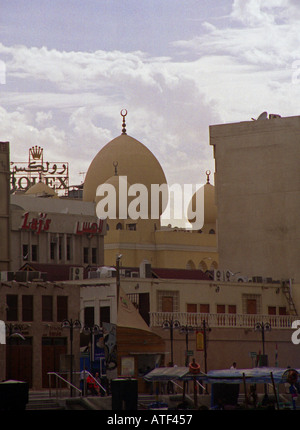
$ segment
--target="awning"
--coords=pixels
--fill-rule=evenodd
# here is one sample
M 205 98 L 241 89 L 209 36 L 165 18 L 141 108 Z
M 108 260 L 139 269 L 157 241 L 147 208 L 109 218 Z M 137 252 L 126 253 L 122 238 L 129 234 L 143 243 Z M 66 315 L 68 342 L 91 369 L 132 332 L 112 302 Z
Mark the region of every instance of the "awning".
M 203 380 L 204 383 L 242 383 L 244 382 L 252 384 L 257 383 L 272 383 L 272 377 L 275 384 L 287 383 L 287 378 L 289 371 L 294 370 L 298 373 L 300 373 L 300 369 L 296 369 L 271 367 L 256 367 L 258 368 L 244 369 L 233 369 L 217 370 L 209 371 L 206 376 Z
M 239 384 L 244 382 L 249 383 L 272 383 L 272 376 L 275 384 L 278 384 L 287 382 L 287 375 L 290 370 L 295 370 L 299 375 L 300 369 L 281 368 L 271 367 L 263 367 L 247 369 L 230 369 L 214 370 L 210 371 L 206 374 L 202 372 L 195 374 L 191 374 L 188 367 L 166 367 L 164 368 L 156 368 L 144 376 L 145 379 L 149 381 L 189 380 L 196 379 L 202 383 L 232 383 Z
M 198 380 L 199 379 L 206 375 L 201 373 L 194 375 L 189 372 L 189 367 L 177 367 L 173 366 L 175 367 L 170 367 L 156 368 L 154 369 L 144 376 L 145 379 L 149 381 L 158 381 L 181 380 L 186 380 L 193 379 L 195 376 Z

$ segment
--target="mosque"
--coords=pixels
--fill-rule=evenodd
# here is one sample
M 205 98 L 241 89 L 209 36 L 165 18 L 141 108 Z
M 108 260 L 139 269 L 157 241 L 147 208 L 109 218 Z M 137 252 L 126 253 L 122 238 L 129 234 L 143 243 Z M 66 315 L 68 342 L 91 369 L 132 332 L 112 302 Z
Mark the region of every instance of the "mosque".
M 123 122 L 121 135 L 108 142 L 96 155 L 92 161 L 86 174 L 83 189 L 83 202 L 93 202 L 97 206 L 101 200 L 97 192 L 99 185 L 106 187 L 113 186 L 116 191 L 116 216 L 107 218 L 107 232 L 104 245 L 106 265 L 115 265 L 116 255 L 123 254 L 122 265 L 129 267 L 139 267 L 142 261 L 147 260 L 152 267 L 167 268 L 190 269 L 206 271 L 218 268 L 218 259 L 216 237 L 216 220 L 217 212 L 214 200 L 214 186 L 210 183 L 209 170 L 207 174 L 207 182 L 201 190 L 204 208 L 203 225 L 196 229 L 191 227 L 183 228 L 162 225 L 160 217 L 166 208 L 166 202 L 160 194 L 158 205 L 158 216 L 153 219 L 150 214 L 152 185 L 167 186 L 165 174 L 159 162 L 152 152 L 143 144 L 127 134 L 125 119 L 127 111 L 122 109 Z M 120 196 L 127 193 L 130 186 L 135 184 L 142 184 L 148 195 L 147 216 L 134 219 L 126 214 L 122 216 L 122 210 L 119 206 Z M 129 206 L 133 199 L 129 197 L 128 200 Z M 193 205 L 196 197 L 195 193 L 192 200 Z M 126 183 L 121 182 L 125 177 Z M 123 187 L 121 193 L 119 187 Z
M 182 326 L 189 324 L 199 328 L 205 322 L 209 327 L 209 367 L 224 367 L 233 359 L 248 367 L 256 350 L 260 353 L 260 340 L 255 327 L 267 321 L 273 327 L 266 340 L 266 352 L 273 364 L 273 352 L 278 345 L 279 363 L 294 365 L 298 358 L 297 346 L 291 342 L 291 323 L 297 318 L 300 300 L 299 277 L 299 209 L 299 171 L 295 154 L 299 153 L 300 117 L 211 126 L 209 143 L 214 147 L 216 196 L 215 205 L 215 188 L 210 182 L 210 172 L 207 172 L 207 183 L 190 199 L 193 206 L 198 193 L 202 193 L 204 204 L 203 226 L 194 229 L 192 216 L 187 218 L 192 227 L 182 228 L 162 224 L 160 217 L 142 217 L 124 216 L 119 197 L 126 186 L 129 205 L 137 202 L 129 191 L 132 185 L 141 184 L 147 192 L 149 210 L 152 185 L 162 186 L 168 183 L 158 160 L 142 143 L 127 135 L 125 119 L 127 111 L 120 111 L 123 118 L 121 135 L 106 144 L 92 160 L 83 185 L 82 197 L 76 198 L 71 194 L 61 197 L 46 184 L 40 181 L 24 192 L 9 194 L 9 142 L 0 142 L 0 227 L 2 241 L 0 248 L 1 290 L 3 306 L 0 310 L 0 319 L 23 322 L 23 334 L 32 344 L 28 344 L 28 369 L 36 369 L 32 381 L 40 381 L 42 364 L 50 355 L 47 351 L 67 352 L 67 337 L 61 330 L 61 316 L 67 312 L 84 323 L 87 316 L 94 324 L 109 323 L 114 324 L 118 317 L 110 287 L 116 285 L 115 279 L 106 279 L 100 294 L 95 292 L 100 280 L 87 278 L 87 270 L 92 266 L 115 266 L 118 259 L 123 267 L 122 288 L 153 332 L 142 352 L 137 347 L 142 333 L 135 331 L 136 349 L 127 350 L 129 343 L 128 328 L 122 321 L 118 327 L 123 330 L 121 348 L 127 360 L 129 352 L 134 356 L 135 371 L 149 360 L 148 348 L 151 340 L 152 356 L 164 355 L 163 339 L 168 349 L 172 342 L 163 326 L 164 318 L 177 318 Z M 37 279 L 35 283 L 22 277 L 16 282 L 3 278 L 11 271 L 30 268 L 34 276 L 47 270 L 60 278 Z M 104 190 L 116 190 L 115 214 L 102 223 L 96 208 L 109 206 L 106 193 L 99 193 L 99 186 Z M 184 364 L 184 338 L 179 332 L 175 335 L 174 362 Z M 206 368 L 204 349 L 198 349 L 197 337 L 193 336 L 190 347 Z M 147 277 L 141 270 L 145 262 L 151 266 L 153 272 Z M 54 296 L 52 319 L 49 323 L 49 296 Z M 157 215 L 163 215 L 166 202 L 161 198 Z M 240 274 L 240 279 L 231 279 L 229 270 Z M 4 303 L 12 304 L 8 316 Z M 275 217 L 272 203 L 274 199 L 277 203 Z M 62 268 L 67 268 L 66 277 L 62 278 Z M 214 274 L 214 280 L 206 274 L 208 270 Z M 0 365 L 5 355 L 0 349 Z M 40 361 L 32 366 L 33 358 Z M 179 276 L 180 269 L 185 276 Z

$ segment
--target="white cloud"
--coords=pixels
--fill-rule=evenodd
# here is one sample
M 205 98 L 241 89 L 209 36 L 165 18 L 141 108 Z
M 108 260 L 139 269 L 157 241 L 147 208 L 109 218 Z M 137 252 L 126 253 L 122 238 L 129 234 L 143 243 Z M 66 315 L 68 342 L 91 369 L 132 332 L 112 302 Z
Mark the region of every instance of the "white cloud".
M 38 125 L 45 124 L 43 123 L 47 122 L 52 119 L 52 112 L 50 111 L 46 112 L 42 111 L 40 111 L 36 113 L 36 122 Z
M 85 171 L 93 158 L 103 145 L 121 132 L 121 118 L 119 113 L 122 108 L 128 109 L 126 120 L 128 134 L 143 142 L 155 155 L 161 163 L 171 183 L 198 183 L 205 180 L 206 169 L 214 170 L 212 150 L 209 145 L 208 126 L 215 123 L 248 120 L 265 110 L 287 116 L 299 114 L 298 100 L 300 95 L 300 83 L 292 79 L 298 71 L 292 68 L 300 58 L 300 39 L 298 20 L 300 13 L 299 2 L 292 0 L 234 0 L 230 15 L 226 23 L 218 21 L 204 23 L 195 36 L 189 40 L 179 40 L 173 43 L 174 56 L 153 57 L 141 51 L 129 52 L 99 50 L 94 52 L 59 51 L 54 49 L 20 46 L 5 46 L 0 43 L 0 54 L 5 62 L 7 71 L 7 84 L 2 86 L 2 107 L 0 111 L 0 128 L 2 140 L 11 140 L 12 158 L 25 158 L 28 148 L 36 144 L 44 146 L 46 154 L 64 161 L 69 159 L 70 169 L 75 178 L 79 171 Z

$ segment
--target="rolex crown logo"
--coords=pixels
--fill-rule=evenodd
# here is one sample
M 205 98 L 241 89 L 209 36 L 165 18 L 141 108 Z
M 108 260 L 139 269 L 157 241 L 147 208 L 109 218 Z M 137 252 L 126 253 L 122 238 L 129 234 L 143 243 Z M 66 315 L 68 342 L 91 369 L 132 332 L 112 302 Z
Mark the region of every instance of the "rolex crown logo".
M 30 149 L 30 153 L 32 157 L 32 159 L 36 160 L 40 160 L 42 156 L 43 151 L 43 147 L 42 149 L 41 147 L 36 145 L 31 148 Z

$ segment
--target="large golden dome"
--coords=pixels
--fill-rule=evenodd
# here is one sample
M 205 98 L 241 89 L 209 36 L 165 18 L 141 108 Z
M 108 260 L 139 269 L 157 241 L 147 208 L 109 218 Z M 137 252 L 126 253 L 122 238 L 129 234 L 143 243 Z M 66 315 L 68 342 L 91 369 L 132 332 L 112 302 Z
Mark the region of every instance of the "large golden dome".
M 150 199 L 151 184 L 167 184 L 164 172 L 160 164 L 156 158 L 148 148 L 140 142 L 132 137 L 127 135 L 123 128 L 123 133 L 106 144 L 93 159 L 86 174 L 83 190 L 83 201 L 95 201 L 97 187 L 107 182 L 112 176 L 117 165 L 117 172 L 118 176 L 127 176 L 127 180 L 129 185 L 138 184 L 144 184 L 147 188 Z

